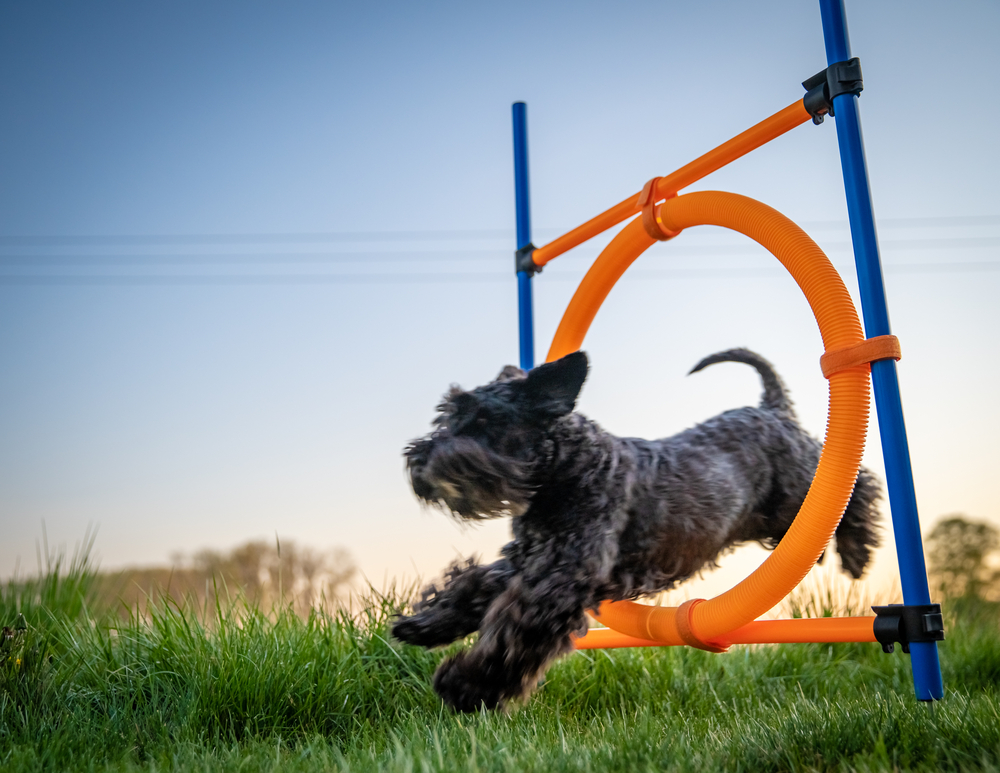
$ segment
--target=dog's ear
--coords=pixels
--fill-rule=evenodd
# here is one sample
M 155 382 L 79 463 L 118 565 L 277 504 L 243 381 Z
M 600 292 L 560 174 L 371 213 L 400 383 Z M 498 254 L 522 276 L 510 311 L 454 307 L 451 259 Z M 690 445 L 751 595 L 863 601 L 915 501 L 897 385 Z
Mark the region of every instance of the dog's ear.
M 494 380 L 494 383 L 500 383 L 525 378 L 525 371 L 518 367 L 513 365 L 506 365 Z
M 557 417 L 570 413 L 573 409 L 588 372 L 588 357 L 583 351 L 577 351 L 552 362 L 541 365 L 528 372 L 524 385 L 524 393 L 531 409 L 549 417 Z

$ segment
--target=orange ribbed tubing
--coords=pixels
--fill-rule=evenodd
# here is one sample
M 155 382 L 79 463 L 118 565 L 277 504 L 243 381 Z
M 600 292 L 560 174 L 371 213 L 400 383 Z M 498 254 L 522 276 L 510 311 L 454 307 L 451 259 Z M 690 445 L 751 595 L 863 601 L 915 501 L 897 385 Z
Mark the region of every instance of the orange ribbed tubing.
M 828 545 L 851 495 L 863 453 L 869 413 L 869 366 L 865 364 L 830 375 L 830 404 L 826 437 L 815 478 L 794 522 L 775 550 L 753 573 L 729 591 L 698 605 L 691 613 L 691 630 L 703 642 L 724 643 L 729 633 L 743 627 L 775 606 L 800 582 Z M 861 323 L 844 283 L 824 253 L 797 225 L 767 205 L 738 194 L 709 191 L 692 193 L 664 201 L 655 212 L 667 229 L 677 231 L 699 225 L 714 225 L 741 232 L 770 251 L 784 265 L 804 293 L 818 323 L 826 352 L 857 344 L 864 340 Z M 603 251 L 581 282 L 561 321 L 546 359 L 550 362 L 579 348 L 602 302 L 629 265 L 653 243 L 638 218 L 625 227 Z M 610 628 L 633 637 L 671 644 L 683 644 L 675 622 L 676 608 L 652 607 L 624 601 L 603 603 L 597 618 Z
M 799 100 L 658 181 L 654 195 L 655 201 L 678 192 L 726 165 L 809 120 L 811 116 L 804 106 L 803 101 Z M 532 259 L 538 266 L 543 266 L 549 261 L 614 226 L 626 220 L 638 211 L 639 192 L 533 252 Z

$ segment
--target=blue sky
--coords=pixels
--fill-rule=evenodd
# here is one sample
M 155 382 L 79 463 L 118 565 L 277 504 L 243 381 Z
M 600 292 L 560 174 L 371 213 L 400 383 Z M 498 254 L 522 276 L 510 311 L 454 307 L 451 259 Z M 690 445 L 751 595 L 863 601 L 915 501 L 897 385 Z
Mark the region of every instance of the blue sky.
M 90 523 L 99 526 L 98 551 L 105 567 L 166 561 L 170 554 L 279 535 L 316 546 L 347 546 L 370 579 L 432 574 L 458 554 L 495 552 L 508 524 L 465 530 L 416 504 L 406 486 L 400 453 L 406 442 L 426 431 L 437 399 L 452 381 L 473 387 L 517 359 L 510 103 L 527 100 L 535 243 L 544 243 L 802 96 L 800 82 L 826 65 L 817 3 L 790 2 L 669 4 L 541 3 L 6 3 L 0 6 L 0 530 L 0 576 L 33 563 L 44 520 L 51 542 L 73 546 Z M 862 58 L 865 80 L 861 109 L 893 326 L 905 353 L 899 368 L 923 522 L 957 511 L 1000 524 L 1000 504 L 991 483 L 998 460 L 995 343 L 1000 313 L 998 102 L 989 97 L 989 74 L 1000 70 L 1000 7 L 990 2 L 855 2 L 847 3 L 853 53 Z M 818 368 L 819 337 L 804 301 L 770 256 L 741 237 L 709 229 L 651 249 L 613 292 L 586 342 L 593 370 L 579 407 L 614 432 L 652 437 L 672 433 L 725 409 L 757 401 L 759 386 L 750 369 L 722 365 L 686 379 L 688 368 L 713 350 L 749 345 L 772 360 L 788 382 L 807 428 L 823 434 L 826 390 Z M 759 198 L 804 225 L 855 288 L 833 120 L 818 127 L 807 124 L 696 185 Z M 536 282 L 536 349 L 544 354 L 562 311 L 598 247 L 588 245 L 555 261 Z M 891 578 L 896 564 L 891 549 L 880 553 L 875 576 Z M 874 436 L 865 463 L 881 471 L 880 448 Z M 759 559 L 752 551 L 733 559 L 731 574 Z

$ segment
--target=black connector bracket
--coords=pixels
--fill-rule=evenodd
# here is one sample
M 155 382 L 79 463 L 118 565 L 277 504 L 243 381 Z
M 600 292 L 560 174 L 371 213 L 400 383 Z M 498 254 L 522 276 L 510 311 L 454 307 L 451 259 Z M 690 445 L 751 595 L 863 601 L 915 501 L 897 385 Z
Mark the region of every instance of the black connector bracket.
M 859 57 L 855 57 L 849 60 L 835 63 L 802 83 L 807 92 L 803 100 L 804 107 L 811 114 L 814 124 L 821 124 L 825 115 L 835 115 L 833 105 L 834 98 L 845 93 L 859 95 L 863 89 L 863 81 Z
M 916 642 L 934 642 L 944 640 L 944 627 L 940 604 L 918 605 L 905 605 L 895 604 L 886 606 L 873 606 L 876 616 L 873 627 L 875 636 L 885 653 L 892 653 L 896 642 L 900 642 L 904 653 L 910 653 L 910 644 Z
M 534 263 L 532 256 L 536 248 L 531 242 L 515 252 L 515 273 L 525 272 L 530 276 L 542 272 L 542 267 Z

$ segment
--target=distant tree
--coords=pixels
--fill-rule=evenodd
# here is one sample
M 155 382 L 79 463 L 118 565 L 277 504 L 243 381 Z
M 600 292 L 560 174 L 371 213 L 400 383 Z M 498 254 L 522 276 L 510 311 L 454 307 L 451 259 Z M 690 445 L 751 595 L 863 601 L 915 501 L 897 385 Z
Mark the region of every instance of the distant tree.
M 172 566 L 131 568 L 105 576 L 103 584 L 104 594 L 113 602 L 118 599 L 126 616 L 131 609 L 144 608 L 147 602 L 169 598 L 176 600 L 188 599 L 196 603 L 198 608 L 214 609 L 216 602 L 239 596 L 266 609 L 278 604 L 306 617 L 314 606 L 336 606 L 357 570 L 349 552 L 342 548 L 320 551 L 310 547 L 299 547 L 292 540 L 277 540 L 273 543 L 261 540 L 246 542 L 227 552 L 205 549 L 196 552 L 188 563 L 179 552 L 172 555 Z
M 251 600 L 259 601 L 263 599 L 264 584 L 270 577 L 269 566 L 276 561 L 277 551 L 275 545 L 261 540 L 246 542 L 232 550 L 227 556 L 221 568 L 221 573 L 227 582 L 231 582 Z
M 342 547 L 333 547 L 330 552 L 328 561 L 322 566 L 325 573 L 324 582 L 322 587 L 323 591 L 331 596 L 338 596 L 342 591 L 342 587 L 348 584 L 357 572 L 357 568 L 349 551 Z
M 946 517 L 936 525 L 927 538 L 928 570 L 932 585 L 949 598 L 978 598 L 993 600 L 1000 598 L 1000 531 L 989 523 L 970 521 L 961 513 Z

